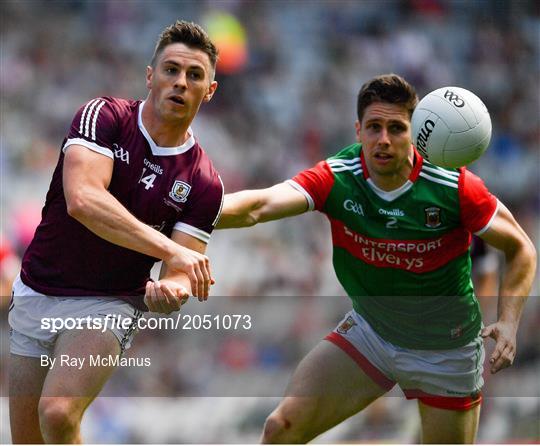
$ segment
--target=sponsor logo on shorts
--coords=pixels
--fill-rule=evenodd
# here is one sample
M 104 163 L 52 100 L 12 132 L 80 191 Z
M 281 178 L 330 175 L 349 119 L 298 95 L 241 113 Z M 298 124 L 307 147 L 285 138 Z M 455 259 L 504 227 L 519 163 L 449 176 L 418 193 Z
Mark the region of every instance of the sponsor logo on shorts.
M 354 321 L 354 320 L 352 316 L 348 316 L 347 319 L 340 324 L 337 329 L 337 332 L 341 334 L 345 334 L 353 327 L 358 324 Z

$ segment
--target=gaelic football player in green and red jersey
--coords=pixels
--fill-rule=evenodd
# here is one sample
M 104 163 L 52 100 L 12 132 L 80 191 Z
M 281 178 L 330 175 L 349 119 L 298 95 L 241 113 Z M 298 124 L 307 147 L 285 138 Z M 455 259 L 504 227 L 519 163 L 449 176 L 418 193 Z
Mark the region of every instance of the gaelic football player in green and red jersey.
M 472 443 L 475 439 L 480 409 L 484 352 L 482 337 L 492 337 L 497 342 L 489 363 L 492 374 L 511 365 L 516 352 L 516 333 L 521 313 L 535 274 L 536 254 L 532 243 L 506 207 L 491 194 L 479 178 L 465 169 L 444 169 L 431 164 L 420 156 L 411 143 L 410 119 L 418 99 L 413 87 L 400 77 L 392 74 L 376 77 L 362 86 L 358 98 L 357 142 L 291 179 L 267 189 L 246 191 L 226 195 L 219 228 L 241 227 L 316 210 L 325 214 L 330 221 L 334 248 L 333 263 L 338 278 L 351 299 L 353 308 L 336 328 L 302 360 L 291 380 L 283 400 L 266 421 L 262 439 L 263 443 L 289 443 L 306 442 L 361 410 L 398 384 L 408 398 L 418 398 L 422 425 L 422 440 L 428 443 Z M 482 329 L 479 306 L 472 287 L 469 248 L 472 234 L 476 234 L 505 254 L 506 266 L 500 289 L 498 321 Z

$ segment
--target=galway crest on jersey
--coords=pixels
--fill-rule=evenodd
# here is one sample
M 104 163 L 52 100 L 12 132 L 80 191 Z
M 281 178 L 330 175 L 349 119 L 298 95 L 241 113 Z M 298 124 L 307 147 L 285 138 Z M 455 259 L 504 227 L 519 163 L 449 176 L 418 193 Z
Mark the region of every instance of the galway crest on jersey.
M 190 185 L 183 181 L 175 180 L 175 181 L 169 194 L 170 198 L 171 198 L 177 202 L 182 203 L 187 202 L 187 197 L 191 189 Z

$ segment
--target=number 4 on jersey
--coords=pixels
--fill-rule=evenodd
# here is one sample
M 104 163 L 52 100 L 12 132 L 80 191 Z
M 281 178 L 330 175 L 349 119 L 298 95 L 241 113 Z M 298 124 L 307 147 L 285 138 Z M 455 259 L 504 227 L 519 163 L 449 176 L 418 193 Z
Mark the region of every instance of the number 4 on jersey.
M 139 180 L 139 183 L 144 183 L 145 185 L 145 190 L 149 190 L 150 188 L 154 187 L 153 183 L 156 178 L 156 174 L 152 173 L 146 176 L 144 176 L 147 169 L 145 166 L 142 171 L 141 176 Z

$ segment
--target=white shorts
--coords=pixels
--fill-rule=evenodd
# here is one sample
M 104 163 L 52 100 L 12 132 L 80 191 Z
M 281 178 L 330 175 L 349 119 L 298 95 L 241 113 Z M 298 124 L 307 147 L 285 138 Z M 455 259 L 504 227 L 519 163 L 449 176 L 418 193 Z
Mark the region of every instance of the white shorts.
M 42 322 L 48 318 L 61 318 L 62 320 L 91 318 L 104 321 L 107 315 L 133 319 L 128 328 L 122 328 L 112 323 L 108 326 L 102 325 L 114 334 L 120 343 L 121 353 L 130 347 L 132 339 L 136 331 L 137 323 L 143 313 L 131 305 L 119 299 L 102 297 L 80 298 L 46 296 L 35 291 L 23 283 L 18 275 L 13 284 L 12 300 L 9 309 L 8 321 L 10 326 L 10 351 L 14 354 L 31 357 L 39 357 L 43 355 L 52 356 L 56 340 L 59 334 L 68 329 L 62 328 L 56 331 L 50 329 L 42 328 Z
M 480 391 L 484 383 L 482 376 L 485 353 L 482 340 L 480 336 L 463 347 L 443 350 L 419 350 L 403 348 L 387 342 L 376 333 L 362 316 L 352 309 L 344 318 L 332 333 L 325 338 L 345 351 L 360 367 L 370 377 L 385 390 L 390 390 L 397 382 L 407 398 L 417 398 L 433 406 L 459 410 L 463 410 L 473 407 L 481 401 Z

